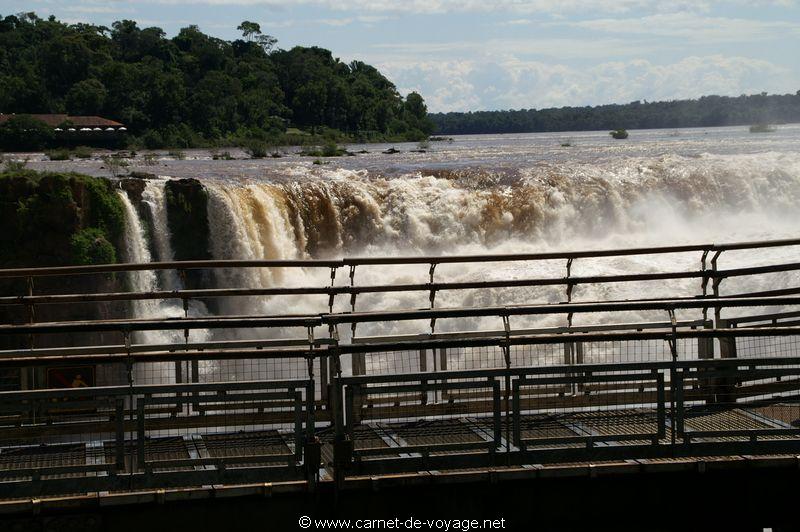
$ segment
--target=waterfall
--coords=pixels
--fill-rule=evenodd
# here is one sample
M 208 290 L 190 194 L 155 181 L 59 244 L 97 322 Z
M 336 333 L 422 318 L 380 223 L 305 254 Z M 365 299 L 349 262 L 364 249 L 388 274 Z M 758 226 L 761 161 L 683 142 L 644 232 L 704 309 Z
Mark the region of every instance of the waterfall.
M 156 253 L 156 260 L 162 262 L 169 262 L 174 260 L 174 254 L 172 248 L 165 197 L 165 182 L 161 180 L 147 180 L 142 196 L 143 203 L 147 208 L 149 213 L 151 225 L 153 229 L 151 233 Z M 177 274 L 174 270 L 166 270 L 161 273 L 162 288 L 166 290 L 174 290 L 180 288 L 181 284 Z
M 800 200 L 800 158 L 785 154 L 766 153 L 753 155 L 632 157 L 587 163 L 545 163 L 490 172 L 479 168 L 420 171 L 392 177 L 363 170 L 293 167 L 285 170 L 290 180 L 279 178 L 242 183 L 232 179 L 207 182 L 213 254 L 218 258 L 283 258 L 336 256 L 362 254 L 478 253 L 493 249 L 566 248 L 668 243 L 736 238 L 730 230 L 741 215 L 768 221 L 768 225 L 751 237 L 772 235 L 776 226 L 795 226 L 795 206 Z M 280 272 L 263 271 L 249 280 L 268 284 L 279 281 Z
M 147 242 L 145 230 L 140 219 L 138 212 L 125 191 L 117 191 L 125 210 L 124 249 L 124 261 L 130 263 L 151 263 L 151 255 Z M 148 270 L 129 272 L 129 281 L 132 291 L 139 292 L 151 292 L 159 289 L 156 272 Z M 146 318 L 159 317 L 159 303 L 154 300 L 139 300 L 132 303 L 134 316 Z
M 209 182 L 207 189 L 209 194 L 208 209 L 211 248 L 214 258 L 247 260 L 268 259 L 297 259 L 305 256 L 297 241 L 293 222 L 290 217 L 290 211 L 279 189 L 268 185 L 230 186 Z M 270 286 L 302 281 L 308 278 L 305 273 L 295 269 L 289 270 L 278 268 L 249 268 L 236 270 L 219 270 L 215 272 L 217 287 Z M 268 298 L 240 298 L 231 305 L 224 301 L 221 305 L 226 313 L 254 313 L 275 312 Z
M 478 168 L 413 172 L 390 177 L 372 171 L 289 166 L 285 177 L 246 181 L 231 179 L 206 181 L 212 255 L 219 259 L 272 259 L 319 258 L 364 255 L 469 254 L 536 252 L 586 248 L 607 248 L 794 237 L 800 228 L 795 206 L 800 202 L 800 157 L 782 152 L 740 155 L 632 157 L 573 163 L 546 163 L 491 172 Z M 474 306 L 563 301 L 563 289 L 553 286 L 476 291 L 443 292 L 437 295 L 437 306 Z M 267 268 L 220 272 L 215 282 L 221 287 L 320 286 L 329 282 L 327 271 Z M 437 279 L 464 280 L 564 276 L 562 262 L 447 266 L 437 267 Z M 605 275 L 635 271 L 696 269 L 698 258 L 689 254 L 670 256 L 667 266 L 663 257 L 623 257 L 605 261 L 575 261 L 572 275 Z M 232 298 L 220 306 L 223 313 L 314 313 L 327 311 L 326 297 Z M 393 267 L 358 267 L 356 282 L 364 285 L 418 282 L 426 278 L 425 267 Z M 426 293 L 359 294 L 357 310 L 427 307 Z M 622 284 L 581 286 L 572 293 L 576 300 L 641 298 L 640 284 Z M 696 290 L 692 279 L 648 287 L 648 297 L 669 297 L 677 292 Z M 726 286 L 740 291 L 769 289 L 768 281 L 732 278 Z M 727 254 L 728 266 L 767 259 L 776 249 L 747 257 Z M 377 333 L 403 332 L 410 324 L 377 324 L 363 328 Z M 562 317 L 553 316 L 535 325 L 562 325 Z M 475 320 L 467 326 L 496 328 L 498 324 Z M 641 314 L 627 319 L 660 319 L 664 317 Z M 337 297 L 337 309 L 346 310 L 348 301 Z M 450 326 L 443 320 L 441 331 Z
M 137 211 L 126 192 L 118 191 L 125 212 L 124 249 L 124 258 L 126 262 L 137 263 L 149 263 L 152 258 L 147 239 L 147 232 Z M 148 182 L 143 195 L 143 201 L 148 208 L 153 220 L 153 227 L 151 231 L 159 257 L 168 260 L 172 254 L 169 242 L 170 236 L 166 219 L 166 209 L 163 199 L 163 182 Z M 132 302 L 132 313 L 135 318 L 175 318 L 184 316 L 184 310 L 178 302 L 167 300 L 140 300 Z M 142 363 L 136 365 L 135 381 L 145 383 L 167 383 L 176 381 L 176 365 L 169 363 Z M 165 289 L 159 282 L 159 278 L 155 271 L 144 270 L 128 273 L 132 292 L 151 292 Z M 148 331 L 135 334 L 132 340 L 136 343 L 156 344 L 179 343 L 185 341 L 181 331 Z M 202 341 L 208 338 L 208 331 L 196 330 L 191 333 L 192 341 Z M 205 309 L 198 303 L 189 308 L 194 314 L 205 313 Z M 176 277 L 166 277 L 175 283 L 174 288 L 179 286 Z
M 420 170 L 390 177 L 373 171 L 288 165 L 283 176 L 255 180 L 207 178 L 202 182 L 206 192 L 210 251 L 214 259 L 300 259 L 366 255 L 493 254 L 751 240 L 797 236 L 800 223 L 795 207 L 800 201 L 800 157 L 788 154 L 633 157 L 578 163 L 546 163 L 491 172 L 478 168 L 451 170 Z M 125 193 L 122 197 L 126 213 L 126 261 L 142 262 L 173 259 L 163 181 L 149 181 L 143 193 L 144 222 Z M 330 272 L 324 268 L 241 268 L 215 271 L 209 288 L 289 286 L 324 286 L 330 283 Z M 560 302 L 565 299 L 563 286 L 540 286 L 438 292 L 436 307 L 471 307 Z M 436 281 L 461 281 L 564 277 L 565 261 L 443 265 L 436 268 Z M 700 257 L 692 253 L 666 256 L 636 256 L 597 260 L 576 260 L 572 266 L 573 276 L 599 276 L 634 272 L 696 270 Z M 217 299 L 219 314 L 315 314 L 328 311 L 327 295 L 235 297 Z M 644 288 L 652 299 L 700 292 L 695 278 L 657 284 L 626 283 L 577 286 L 571 295 L 574 301 L 639 299 Z M 421 283 L 428 279 L 427 265 L 359 266 L 354 277 L 357 285 Z M 268 378 L 288 369 L 256 360 L 210 363 L 200 369 L 201 379 Z M 421 308 L 429 306 L 428 292 L 360 293 L 355 306 L 358 311 Z M 724 288 L 732 293 L 763 290 L 800 283 L 798 272 L 789 272 L 778 281 L 768 277 L 728 279 Z M 724 254 L 725 267 L 792 261 L 791 250 L 779 249 Z M 180 288 L 179 279 L 139 271 L 130 277 L 134 291 Z M 502 325 L 495 317 L 437 321 L 437 331 L 501 329 Z M 427 324 L 401 322 L 358 325 L 358 335 L 417 333 Z M 215 331 L 214 339 L 298 337 L 298 330 Z M 133 305 L 137 317 L 182 316 L 178 304 L 145 302 Z M 575 315 L 575 325 L 600 319 L 610 322 L 664 321 L 659 313 L 640 312 L 599 318 Z M 514 317 L 514 328 L 564 326 L 566 316 Z M 177 336 L 151 334 L 143 338 L 146 342 L 183 341 Z M 350 310 L 350 298 L 336 297 L 334 311 Z M 339 330 L 343 342 L 348 340 L 349 330 Z M 698 318 L 697 313 L 686 313 L 678 319 Z M 192 331 L 193 342 L 207 333 Z M 341 272 L 335 283 L 350 282 Z

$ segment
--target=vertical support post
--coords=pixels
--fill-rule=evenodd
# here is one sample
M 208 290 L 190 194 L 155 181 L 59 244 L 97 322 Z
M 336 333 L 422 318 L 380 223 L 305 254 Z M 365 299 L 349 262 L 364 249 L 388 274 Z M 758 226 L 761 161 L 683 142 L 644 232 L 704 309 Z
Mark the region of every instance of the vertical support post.
M 505 380 L 505 416 L 507 420 L 510 419 L 511 387 L 511 376 L 510 371 L 511 367 L 510 346 L 510 324 L 508 315 L 502 315 L 503 320 L 505 339 L 501 347 L 503 351 L 506 370 Z M 511 437 L 509 424 L 507 422 L 506 429 L 506 450 L 510 452 L 510 439 Z
M 353 376 L 363 375 L 366 373 L 365 368 L 365 353 L 351 353 L 351 371 Z
M 145 462 L 146 458 L 145 447 L 145 398 L 144 397 L 137 399 L 137 469 L 141 471 L 145 470 Z
M 713 338 L 709 337 L 710 338 L 698 338 L 698 359 L 703 360 L 710 359 L 714 359 L 714 343 Z M 713 324 L 707 321 L 703 325 L 703 329 L 709 329 L 713 327 Z
M 731 336 L 719 338 L 720 346 L 720 358 L 726 359 L 731 358 L 737 358 L 736 338 Z M 718 323 L 717 328 L 724 329 L 729 328 L 733 328 L 728 320 L 719 320 Z
M 502 437 L 502 416 L 501 409 L 500 386 L 498 381 L 494 377 L 490 377 L 489 382 L 492 388 L 493 404 L 493 427 L 494 443 L 495 445 L 492 449 L 492 451 L 499 449 L 501 447 Z
M 36 375 L 37 369 L 34 367 L 28 367 L 20 369 L 20 384 L 21 389 L 35 389 L 37 380 Z M 29 321 L 32 324 L 35 320 L 35 310 L 33 304 L 26 304 Z M 28 297 L 33 295 L 33 277 L 28 277 L 27 281 L 28 293 Z M 28 346 L 31 350 L 35 348 L 35 336 L 32 334 L 28 334 Z
M 428 373 L 427 354 L 427 350 L 423 348 L 419 350 L 419 373 Z M 430 399 L 430 392 L 424 389 L 422 396 L 423 404 L 427 404 Z M 435 357 L 435 350 L 434 352 L 434 359 Z
M 115 426 L 116 430 L 115 439 L 115 454 L 116 470 L 121 473 L 125 468 L 125 447 L 124 418 L 125 414 L 124 407 L 124 399 L 118 396 L 115 400 Z
M 677 348 L 677 322 L 674 309 L 668 308 L 667 310 L 671 326 L 671 334 L 667 336 L 667 341 L 670 349 L 671 357 L 673 361 L 677 361 L 678 357 Z
M 719 377 L 714 380 L 715 391 L 714 398 L 717 403 L 725 403 L 734 401 L 736 380 L 734 377 Z M 720 348 L 720 357 L 723 359 L 732 359 L 737 358 L 736 336 L 725 336 L 719 338 Z M 728 320 L 721 319 L 717 321 L 718 327 L 722 329 L 730 329 L 734 328 Z
M 521 437 L 521 415 L 520 392 L 520 381 L 518 378 L 513 385 L 513 393 L 512 397 L 513 401 L 513 442 L 519 449 L 524 450 Z M 509 420 L 507 415 L 507 425 Z
M 656 380 L 657 390 L 657 437 L 654 444 L 658 445 L 658 440 L 665 437 L 666 427 L 666 403 L 664 374 L 657 369 L 653 369 L 652 372 Z
M 573 258 L 569 258 L 567 261 L 566 270 L 566 275 L 567 285 L 566 289 L 567 303 L 571 303 L 572 295 L 574 284 L 570 281 L 571 275 L 571 269 L 573 261 Z M 573 317 L 573 313 L 569 312 L 567 316 L 567 327 L 570 328 L 572 327 Z
M 701 259 L 701 270 L 700 270 L 703 275 L 701 283 L 701 297 L 704 298 L 707 296 L 707 289 L 709 278 L 706 269 L 706 262 L 709 251 L 707 248 L 703 253 Z M 707 321 L 708 307 L 703 307 L 703 320 Z
M 308 384 L 305 391 L 306 395 L 306 434 L 308 440 L 316 440 L 315 415 L 315 383 L 313 379 L 311 379 Z
M 703 370 L 698 367 L 697 374 L 697 382 L 696 386 L 702 396 L 708 397 L 707 402 L 713 402 L 714 391 L 713 388 L 715 384 L 712 379 L 702 377 Z M 714 358 L 714 338 L 710 337 L 708 338 L 698 338 L 698 359 L 703 360 L 709 360 Z M 708 329 L 712 327 L 712 323 L 708 321 L 704 323 L 704 329 Z
M 35 319 L 35 309 L 33 304 L 29 303 L 27 306 L 28 313 L 29 323 L 34 323 Z M 33 277 L 29 276 L 27 279 L 28 296 L 33 296 L 34 282 Z M 29 349 L 35 349 L 35 334 L 29 334 L 28 337 Z M 36 381 L 35 376 L 36 368 L 31 368 L 31 372 L 33 375 L 33 381 Z
M 720 296 L 719 286 L 722 280 L 721 278 L 716 275 L 712 276 L 712 285 L 713 295 L 715 299 L 719 298 Z M 717 251 L 711 259 L 712 270 L 715 274 L 718 270 L 718 259 L 722 251 Z M 721 309 L 719 306 L 715 306 L 714 317 L 716 326 L 718 329 L 721 316 Z
M 331 278 L 330 286 L 330 290 L 328 291 L 329 299 L 329 312 L 333 314 L 333 310 L 335 301 L 335 297 L 336 293 L 333 288 L 334 288 L 336 272 L 337 268 L 332 266 L 330 269 L 330 280 Z
M 32 302 L 28 302 L 26 306 L 28 311 L 28 317 L 31 324 L 35 322 L 35 304 Z M 27 294 L 29 297 L 33 297 L 34 286 L 34 282 L 33 277 L 29 276 L 27 279 Z
M 328 355 L 323 355 L 319 357 L 320 365 L 320 398 L 327 406 L 328 410 L 330 410 L 330 406 L 328 402 L 329 394 L 328 385 L 329 387 L 329 370 Z
M 303 427 L 303 418 L 302 414 L 303 406 L 302 393 L 298 390 L 290 387 L 289 392 L 294 394 L 294 433 L 295 453 L 294 458 L 296 463 L 301 461 L 303 457 L 303 449 L 305 441 Z
M 303 460 L 306 473 L 306 477 L 309 487 L 309 491 L 314 491 L 319 478 L 319 471 L 321 460 L 321 443 L 315 432 L 315 417 L 314 415 L 315 403 L 314 399 L 315 389 L 314 379 L 311 379 L 305 389 L 306 399 L 306 435 L 303 452 Z
M 353 443 L 352 439 L 347 437 L 345 430 L 344 409 L 342 405 L 342 401 L 343 387 L 341 383 L 341 376 L 340 374 L 335 378 L 334 387 L 335 392 L 333 396 L 335 427 L 334 454 L 334 476 L 337 489 L 341 487 L 347 475 L 347 472 L 352 462 L 353 454 Z
M 430 291 L 429 296 L 430 308 L 432 311 L 435 307 L 436 288 L 434 284 L 435 270 L 437 265 L 435 262 L 431 262 L 429 270 L 429 285 Z M 431 334 L 435 333 L 436 318 L 431 318 L 430 323 Z
M 447 348 L 443 347 L 439 349 L 439 371 L 447 371 L 448 367 L 448 359 Z M 447 394 L 446 390 L 442 389 L 436 389 L 434 392 L 434 400 L 438 402 L 439 401 L 444 401 Z M 442 384 L 446 382 L 446 380 L 442 380 Z
M 573 366 L 576 364 L 575 347 L 576 347 L 574 342 L 564 342 L 563 346 L 564 350 L 564 364 L 568 366 Z M 570 389 L 570 393 L 574 395 L 577 394 L 579 384 L 573 382 L 568 385 Z
M 670 370 L 670 378 L 672 391 L 671 396 L 671 442 L 674 446 L 678 438 L 684 439 L 683 419 L 684 409 L 684 375 L 683 371 L 673 366 Z

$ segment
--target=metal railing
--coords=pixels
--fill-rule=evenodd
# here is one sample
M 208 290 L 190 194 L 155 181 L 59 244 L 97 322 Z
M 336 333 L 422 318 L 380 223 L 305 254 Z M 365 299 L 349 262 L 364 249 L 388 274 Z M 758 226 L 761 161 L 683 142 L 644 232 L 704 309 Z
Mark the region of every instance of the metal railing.
M 719 270 L 721 252 L 800 245 L 800 239 L 768 242 L 561 253 L 459 257 L 373 258 L 326 261 L 218 261 L 0 270 L 0 279 L 27 279 L 28 294 L 0 296 L 0 305 L 28 307 L 27 322 L 0 324 L 0 339 L 21 339 L 22 347 L 0 351 L 0 372 L 19 372 L 22 390 L 0 392 L 0 496 L 290 480 L 309 483 L 388 473 L 469 468 L 491 468 L 560 462 L 800 452 L 800 289 L 788 283 L 760 292 L 720 294 L 722 279 L 800 270 L 800 262 Z M 172 270 L 263 267 L 330 268 L 331 285 L 306 287 L 263 287 L 85 294 L 35 294 L 34 279 L 46 276 Z M 34 308 L 44 305 L 164 299 L 192 300 L 225 297 L 302 295 L 327 295 L 329 312 L 306 314 L 99 319 L 36 322 Z M 436 283 L 435 268 L 441 264 L 567 259 L 566 277 Z M 699 271 L 573 277 L 574 259 L 692 252 L 701 253 Z M 437 309 L 437 292 L 556 285 L 566 287 L 564 302 Z M 575 285 L 698 279 L 699 292 L 621 301 L 573 301 Z M 428 264 L 429 282 L 366 286 L 355 285 L 355 267 Z M 364 293 L 429 291 L 428 308 L 356 311 L 356 296 Z M 415 331 L 356 336 L 356 327 L 421 324 Z M 61 390 L 56 380 L 85 382 L 63 368 L 92 372 L 91 387 Z M 437 322 L 478 319 L 489 328 L 436 330 Z M 135 343 L 136 334 L 156 332 L 174 334 L 173 340 Z M 647 312 L 664 317 L 649 321 L 617 319 L 630 312 Z M 83 339 L 101 334 L 113 339 L 108 345 L 82 345 Z M 334 311 L 334 297 L 350 295 L 349 311 Z M 531 326 L 526 317 L 550 318 L 565 325 Z M 336 285 L 337 270 L 349 268 L 349 285 Z M 573 324 L 577 315 L 591 317 L 590 324 Z M 50 336 L 66 340 L 60 345 L 45 342 Z
M 558 286 L 565 287 L 566 302 L 571 302 L 574 288 L 584 285 L 636 282 L 662 282 L 666 280 L 695 279 L 700 282 L 700 291 L 684 297 L 720 297 L 720 285 L 724 279 L 800 270 L 800 262 L 725 269 L 718 269 L 719 256 L 724 252 L 799 246 L 800 238 L 770 241 L 632 248 L 608 250 L 457 256 L 382 257 L 347 258 L 331 260 L 216 260 L 52 267 L 0 269 L 0 280 L 25 279 L 25 293 L 0 296 L 0 306 L 23 305 L 28 309 L 28 315 L 34 317 L 36 305 L 43 305 L 154 300 L 181 300 L 186 310 L 190 301 L 229 297 L 261 297 L 299 295 L 323 295 L 328 297 L 329 312 L 333 312 L 336 296 L 349 296 L 350 309 L 355 312 L 357 295 L 399 292 L 428 292 L 430 308 L 434 308 L 437 294 L 441 292 L 481 289 Z M 36 278 L 125 273 L 141 271 L 173 271 L 182 274 L 190 270 L 229 270 L 247 268 L 330 269 L 330 286 L 299 286 L 184 289 L 170 291 L 63 294 L 34 294 Z M 475 264 L 554 261 L 565 260 L 565 277 L 466 281 L 462 282 L 436 282 L 435 277 L 436 266 L 450 264 Z M 699 253 L 699 269 L 690 271 L 669 271 L 633 273 L 613 275 L 577 276 L 572 273 L 574 260 L 672 254 Z M 355 285 L 357 267 L 428 265 L 428 282 L 381 285 Z M 775 290 L 736 294 L 732 296 L 772 296 L 798 294 L 800 287 L 787 287 Z M 348 270 L 349 285 L 336 285 L 338 271 Z
M 172 385 L 126 386 L 6 392 L 0 394 L 0 493 L 51 492 L 93 491 L 260 480 L 315 480 L 319 458 L 314 442 L 313 382 L 308 380 L 288 380 Z
M 345 398 L 339 452 L 341 459 L 335 462 L 348 475 L 369 475 L 402 472 L 598 460 L 643 459 L 748 454 L 795 453 L 800 447 L 800 358 L 774 359 L 653 362 L 462 371 L 397 375 L 344 377 L 337 381 Z M 432 390 L 448 390 L 439 401 L 430 401 Z

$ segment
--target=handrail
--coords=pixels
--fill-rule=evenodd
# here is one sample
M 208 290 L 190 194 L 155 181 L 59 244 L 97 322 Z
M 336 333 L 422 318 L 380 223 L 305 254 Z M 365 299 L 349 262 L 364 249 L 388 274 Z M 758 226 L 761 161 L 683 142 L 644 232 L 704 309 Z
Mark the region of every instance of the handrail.
M 784 296 L 771 298 L 706 298 L 620 301 L 579 303 L 565 303 L 493 307 L 406 310 L 398 311 L 381 311 L 329 314 L 320 315 L 329 326 L 341 323 L 362 323 L 366 322 L 412 320 L 493 316 L 535 315 L 552 314 L 656 310 L 701 309 L 711 307 L 728 308 L 743 307 L 800 305 L 800 296 Z
M 0 296 L 0 305 L 62 304 L 67 303 L 148 300 L 175 300 L 243 296 L 308 295 L 353 295 L 358 294 L 415 291 L 438 291 L 490 288 L 576 285 L 684 279 L 724 279 L 733 277 L 800 270 L 800 262 L 753 267 L 737 268 L 715 271 L 707 270 L 586 276 L 478 281 L 421 283 L 382 285 L 243 288 L 196 289 L 144 292 L 122 292 L 74 294 Z
M 0 357 L 0 367 L 51 365 L 68 362 L 72 363 L 155 362 L 179 361 L 254 359 L 303 359 L 327 357 L 332 355 L 382 353 L 393 351 L 410 351 L 462 348 L 560 344 L 567 342 L 598 342 L 697 339 L 714 339 L 769 336 L 774 337 L 800 336 L 800 326 L 768 327 L 623 331 L 611 331 L 559 333 L 507 336 L 502 335 L 474 337 L 417 339 L 367 342 L 363 343 L 342 343 L 335 346 L 323 345 L 312 349 L 288 346 L 267 349 L 213 350 L 193 349 L 169 351 L 118 353 L 52 354 L 44 350 L 17 351 L 9 356 Z M 750 365 L 752 359 L 730 359 L 733 364 Z M 712 362 L 720 362 L 726 359 L 712 359 Z M 575 367 L 586 368 L 584 363 Z M 775 358 L 784 361 L 787 357 Z
M 783 296 L 770 298 L 708 298 L 567 303 L 489 307 L 474 307 L 335 313 L 308 315 L 237 316 L 191 318 L 98 320 L 82 321 L 47 322 L 12 325 L 0 325 L 0 335 L 115 331 L 120 332 L 166 330 L 256 328 L 333 326 L 341 324 L 393 321 L 494 316 L 501 317 L 532 315 L 659 310 L 667 312 L 682 309 L 702 309 L 712 307 L 725 308 L 800 305 L 800 296 Z
M 179 269 L 183 270 L 192 269 L 275 267 L 339 268 L 347 266 L 372 265 L 439 264 L 475 262 L 496 262 L 607 257 L 619 256 L 692 252 L 697 251 L 714 252 L 800 245 L 800 239 L 782 239 L 778 240 L 716 244 L 712 243 L 670 246 L 629 248 L 605 250 L 575 251 L 511 254 L 499 254 L 399 257 L 359 257 L 325 260 L 314 259 L 292 260 L 205 260 L 156 262 L 140 264 L 131 263 L 73 266 L 43 267 L 0 269 L 0 278 L 34 277 L 151 270 Z
M 158 384 L 137 384 L 132 392 L 138 394 L 158 394 L 192 392 L 190 393 L 215 392 L 220 390 L 231 391 L 279 388 L 305 388 L 312 382 L 308 379 L 282 379 L 275 380 L 230 381 L 202 383 Z M 90 387 L 78 388 L 64 388 L 16 391 L 0 391 L 0 402 L 14 402 L 26 400 L 47 399 L 55 397 L 66 398 L 89 396 L 117 395 L 126 396 L 131 395 L 132 391 L 129 385 Z
M 765 357 L 756 359 L 723 359 L 626 362 L 568 365 L 528 366 L 505 368 L 489 368 L 439 371 L 435 373 L 419 372 L 396 374 L 382 374 L 343 376 L 339 378 L 340 385 L 374 383 L 393 383 L 399 381 L 423 381 L 432 382 L 442 380 L 465 379 L 477 379 L 488 377 L 531 375 L 542 375 L 608 373 L 622 371 L 643 371 L 696 368 L 722 370 L 745 366 L 749 369 L 762 366 L 794 366 L 800 363 L 800 357 Z M 799 373 L 800 369 L 791 368 Z

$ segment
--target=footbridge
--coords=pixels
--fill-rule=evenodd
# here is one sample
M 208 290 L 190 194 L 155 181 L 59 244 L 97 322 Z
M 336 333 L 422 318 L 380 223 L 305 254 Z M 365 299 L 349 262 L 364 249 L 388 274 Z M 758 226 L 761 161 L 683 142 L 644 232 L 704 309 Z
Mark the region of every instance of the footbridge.
M 800 456 L 800 239 L 741 243 L 510 255 L 351 258 L 332 260 L 203 261 L 10 269 L 0 270 L 0 389 L 0 512 L 11 515 L 90 504 L 94 507 L 243 496 L 339 497 L 402 486 L 418 490 L 454 483 L 544 482 L 546 478 L 585 478 L 677 472 L 798 470 Z M 271 271 L 274 282 L 267 286 L 216 286 L 211 281 L 223 274 L 248 269 Z M 136 292 L 126 280 L 146 272 L 183 279 L 178 290 Z M 401 270 L 391 283 L 362 282 L 359 273 Z M 73 292 L 86 279 L 96 281 L 97 293 Z M 304 272 L 319 283 L 291 282 L 291 272 Z M 226 313 L 240 300 L 245 313 Z M 465 269 L 484 273 L 463 281 Z M 417 299 L 425 304 L 412 308 L 403 305 Z

